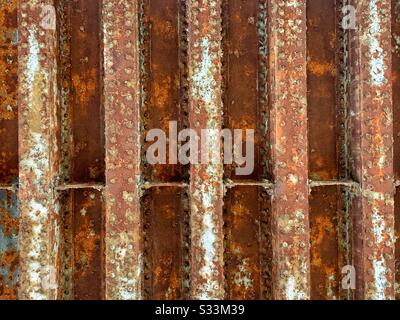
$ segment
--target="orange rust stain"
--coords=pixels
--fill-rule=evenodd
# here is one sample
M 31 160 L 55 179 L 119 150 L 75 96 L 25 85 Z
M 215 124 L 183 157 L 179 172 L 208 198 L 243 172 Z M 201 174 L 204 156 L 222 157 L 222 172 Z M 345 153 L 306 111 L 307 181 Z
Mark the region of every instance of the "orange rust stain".
M 308 68 L 309 70 L 313 75 L 320 76 L 328 75 L 335 76 L 336 72 L 335 69 L 334 64 L 330 63 L 313 61 L 310 61 L 308 64 Z
M 173 39 L 174 37 L 173 33 L 175 28 L 173 26 L 170 21 L 156 20 L 155 20 L 153 25 L 154 25 L 153 29 L 152 29 L 154 33 L 158 35 L 162 35 L 163 37 Z
M 79 246 L 76 250 L 78 256 L 76 260 L 80 262 L 84 266 L 89 265 L 91 260 L 93 260 L 94 254 L 96 250 L 96 242 L 100 240 L 100 236 L 92 229 L 86 229 L 79 232 L 75 235 L 75 243 L 79 244 Z M 84 275 L 92 270 L 86 268 L 82 268 L 82 275 Z
M 2 254 L 0 261 L 2 261 L 2 264 L 11 266 L 11 269 L 13 269 L 13 266 L 17 266 L 18 265 L 19 257 L 17 252 L 13 251 L 7 251 Z
M 323 247 L 322 243 L 325 237 L 335 237 L 336 233 L 335 227 L 329 217 L 325 216 L 316 216 L 315 227 L 312 231 L 311 236 L 311 242 L 313 243 L 312 250 L 312 256 L 311 265 L 317 267 L 323 266 L 322 262 L 323 260 L 318 249 Z
M 167 76 L 160 82 L 162 83 L 155 82 L 153 87 L 152 104 L 155 104 L 159 106 L 167 108 L 170 104 L 170 96 L 172 84 L 172 80 L 171 77 Z
M 0 2 L 0 14 L 0 120 L 11 120 L 16 119 L 17 113 L 17 106 L 16 97 L 17 99 L 16 86 L 17 62 L 16 60 L 17 52 L 17 46 L 11 42 L 14 37 L 15 27 L 10 19 L 10 17 L 14 16 L 14 12 L 17 7 L 17 1 L 7 1 L 6 5 Z
M 80 105 L 88 105 L 91 98 L 96 96 L 97 84 L 96 80 L 97 70 L 93 68 L 81 74 L 76 74 L 72 75 L 72 83 L 76 93 L 76 99 Z
M 12 232 L 18 231 L 19 227 L 19 220 L 14 218 L 11 218 L 7 212 L 7 210 L 5 209 L 0 209 L 1 216 L 2 218 L 0 221 L 0 226 L 1 224 L 4 228 L 4 232 L 6 237 L 10 237 L 12 234 Z

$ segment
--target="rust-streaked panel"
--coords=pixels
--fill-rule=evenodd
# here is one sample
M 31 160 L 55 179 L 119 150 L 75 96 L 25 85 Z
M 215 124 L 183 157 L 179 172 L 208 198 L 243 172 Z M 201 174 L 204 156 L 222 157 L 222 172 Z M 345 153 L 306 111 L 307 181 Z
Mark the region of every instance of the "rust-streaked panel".
M 0 1 L 0 184 L 9 184 L 17 180 L 18 172 L 18 121 L 17 90 L 18 83 L 17 74 L 18 63 L 17 46 L 18 36 L 17 29 L 17 0 L 10 1 Z
M 268 27 L 270 55 L 270 82 L 271 88 L 270 101 L 271 105 L 270 118 L 273 176 L 275 184 L 272 200 L 272 230 L 273 264 L 272 274 L 273 278 L 273 299 L 308 299 L 310 295 L 309 237 L 308 173 L 307 122 L 306 62 L 306 1 L 298 0 L 288 2 L 275 0 L 270 3 L 268 14 L 270 18 Z
M 322 300 L 338 300 L 347 297 L 346 293 L 342 287 L 342 268 L 347 265 L 348 241 L 347 237 L 348 229 L 346 222 L 348 219 L 346 210 L 350 210 L 346 206 L 346 198 L 347 194 L 346 190 L 336 186 L 314 188 L 310 196 L 310 227 L 311 249 L 311 299 Z
M 69 41 L 70 76 L 70 95 L 69 100 L 70 106 L 69 113 L 71 129 L 70 146 L 71 150 L 70 167 L 71 172 L 70 181 L 79 183 L 104 181 L 104 118 L 102 105 L 101 56 L 101 0 L 79 1 L 69 1 L 68 16 L 69 38 L 64 39 Z
M 391 66 L 391 2 L 386 0 L 372 0 L 367 2 L 363 1 L 352 1 L 357 10 L 358 29 L 351 32 L 351 71 L 352 75 L 350 124 L 351 134 L 352 176 L 361 184 L 361 197 L 355 202 L 353 221 L 354 262 L 357 272 L 357 282 L 356 299 L 394 299 L 394 293 L 394 204 L 393 157 L 393 124 Z
M 80 190 L 72 190 L 73 214 L 73 254 L 74 258 L 73 273 L 73 285 L 74 299 L 83 300 L 99 300 L 103 298 L 103 279 L 104 275 L 103 260 L 103 218 L 102 193 L 95 190 L 82 189 Z
M 141 54 L 142 101 L 141 114 L 144 129 L 142 133 L 144 141 L 148 131 L 152 129 L 162 129 L 169 137 L 174 129 L 170 126 L 170 122 L 176 122 L 176 130 L 180 131 L 187 122 L 187 89 L 185 85 L 187 76 L 186 45 L 184 40 L 185 6 L 181 0 L 142 0 L 141 5 Z M 148 165 L 144 158 L 143 173 L 144 179 L 152 181 L 181 181 L 184 177 L 184 170 L 182 165 L 175 160 L 175 165 L 172 157 L 168 153 L 167 164 Z M 143 141 L 143 152 L 154 142 Z M 170 146 L 170 140 L 167 140 L 167 152 Z M 177 154 L 177 148 L 174 153 Z
M 251 187 L 240 186 L 229 190 L 225 199 L 226 204 L 224 209 L 225 231 L 225 267 L 227 299 L 238 299 L 256 300 L 270 298 L 270 291 L 266 282 L 269 278 L 270 266 L 268 259 L 271 253 L 268 245 L 269 239 L 268 240 L 270 226 L 268 220 L 270 213 L 268 209 L 268 196 L 266 191 L 255 186 Z
M 254 159 L 254 170 L 250 175 L 242 176 L 235 173 L 236 164 L 224 166 L 224 177 L 234 180 L 244 179 L 248 180 L 265 178 L 269 172 L 266 163 L 266 156 L 268 152 L 268 148 L 265 142 L 266 130 L 267 103 L 266 82 L 267 75 L 266 30 L 266 1 L 233 1 L 223 0 L 223 42 L 224 46 L 223 67 L 224 90 L 223 94 L 224 110 L 224 127 L 232 130 L 237 129 L 252 129 L 255 133 L 253 142 L 255 150 Z M 245 138 L 243 134 L 243 149 L 246 150 Z
M 307 1 L 307 79 L 309 154 L 310 177 L 315 180 L 333 180 L 338 178 L 338 160 L 337 149 L 338 131 L 336 127 L 337 122 L 336 87 L 336 76 L 338 73 L 338 67 L 336 63 L 337 42 L 336 25 L 336 0 L 324 0 L 314 1 Z
M 18 246 L 19 216 L 18 202 L 17 195 L 10 191 L 0 190 L 0 300 L 17 299 L 17 288 L 19 276 L 19 250 Z
M 188 266 L 189 260 L 188 251 L 189 247 L 188 238 L 188 231 L 187 210 L 185 210 L 184 198 L 185 194 L 184 189 L 178 188 L 167 187 L 165 188 L 153 188 L 146 192 L 142 199 L 142 203 L 145 247 L 144 254 L 144 275 L 145 279 L 144 288 L 147 299 L 168 300 L 185 299 L 188 292 L 187 283 L 189 273 Z

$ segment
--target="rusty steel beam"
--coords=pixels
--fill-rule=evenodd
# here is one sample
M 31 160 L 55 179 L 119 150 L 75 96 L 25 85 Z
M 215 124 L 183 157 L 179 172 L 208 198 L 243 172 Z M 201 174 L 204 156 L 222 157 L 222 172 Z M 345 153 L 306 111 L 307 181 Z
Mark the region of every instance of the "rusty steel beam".
M 392 92 L 393 106 L 393 119 L 400 119 L 400 40 L 400 1 L 392 1 L 392 84 L 393 88 Z M 396 185 L 395 206 L 395 220 L 396 244 L 395 256 L 396 264 L 395 289 L 396 299 L 400 299 L 400 193 L 398 188 L 400 185 L 399 177 L 400 179 L 400 121 L 393 121 L 394 153 L 394 172 L 396 180 L 395 185 Z
M 275 0 L 270 2 L 268 32 L 269 36 L 270 61 L 271 109 L 270 113 L 271 139 L 273 174 L 275 185 L 272 204 L 273 280 L 273 299 L 308 299 L 310 294 L 309 220 L 308 187 L 307 119 L 306 64 L 306 1 L 302 0 L 284 1 Z
M 142 284 L 143 262 L 140 211 L 140 148 L 139 95 L 138 2 L 127 0 L 105 0 L 102 4 L 104 47 L 104 73 L 105 143 L 106 149 L 105 228 L 106 232 L 105 239 L 105 298 L 110 299 L 142 299 Z
M 370 1 L 351 1 L 357 11 L 356 15 L 358 28 L 350 33 L 350 54 L 352 81 L 351 86 L 351 109 L 350 124 L 351 134 L 352 172 L 353 176 L 361 185 L 361 196 L 354 201 L 353 226 L 354 263 L 357 273 L 357 282 L 356 299 L 394 299 L 394 241 L 394 201 L 393 156 L 393 120 L 391 70 L 391 2 L 387 0 L 372 0 Z
M 207 164 L 192 164 L 190 171 L 190 185 L 189 189 L 191 214 L 191 299 L 224 299 L 223 244 L 223 169 L 222 162 L 214 162 Z M 200 129 L 213 129 L 220 130 L 222 125 L 221 59 L 221 0 L 201 1 L 191 0 L 188 3 L 188 34 L 189 102 L 189 111 L 190 127 L 200 135 Z M 215 145 L 218 141 L 210 141 L 210 145 Z M 209 147 L 202 152 L 212 152 Z
M 59 126 L 57 117 L 58 103 L 57 74 L 57 40 L 55 31 L 50 23 L 46 26 L 46 16 L 54 8 L 53 1 L 19 1 L 19 22 L 18 26 L 19 40 L 18 53 L 19 69 L 19 94 L 18 98 L 19 110 L 19 195 L 21 220 L 20 231 L 20 254 L 21 270 L 19 294 L 20 299 L 57 299 L 57 281 L 59 237 L 59 206 L 57 194 L 54 190 L 54 186 L 57 182 L 59 167 L 58 141 L 57 136 Z
M 187 44 L 185 29 L 186 17 L 186 5 L 184 0 L 140 0 L 140 33 L 141 93 L 142 149 L 142 190 L 144 194 L 141 200 L 141 207 L 143 223 L 144 249 L 144 283 L 143 290 L 145 299 L 182 299 L 187 298 L 187 286 L 188 270 L 187 253 L 189 245 L 184 235 L 188 234 L 186 221 L 188 216 L 187 210 L 183 210 L 183 202 L 187 203 L 187 183 L 188 167 L 174 161 L 169 153 L 167 164 L 149 164 L 146 160 L 146 151 L 153 142 L 146 140 L 147 133 L 154 128 L 159 128 L 168 133 L 170 126 L 170 121 L 175 121 L 178 132 L 188 123 L 187 114 Z M 167 149 L 175 143 L 168 138 Z

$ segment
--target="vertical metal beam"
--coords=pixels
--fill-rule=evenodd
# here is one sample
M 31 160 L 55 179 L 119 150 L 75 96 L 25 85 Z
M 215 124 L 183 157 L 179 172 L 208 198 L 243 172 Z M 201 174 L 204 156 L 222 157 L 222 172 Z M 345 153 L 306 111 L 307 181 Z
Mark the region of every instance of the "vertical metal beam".
M 222 181 L 223 173 L 222 161 L 221 163 L 197 164 L 191 165 L 190 174 L 191 229 L 192 234 L 191 241 L 191 262 L 191 299 L 222 299 L 224 295 L 223 246 L 223 185 Z M 221 66 L 221 26 L 221 0 L 189 0 L 188 6 L 189 78 L 189 92 L 190 126 L 200 135 L 201 129 L 213 129 L 220 130 L 222 125 Z M 210 141 L 210 145 L 216 145 L 217 141 Z M 212 137 L 219 141 L 219 135 Z M 212 150 L 201 150 L 207 152 Z
M 105 139 L 106 147 L 106 188 L 105 193 L 106 211 L 105 226 L 106 230 L 105 243 L 106 258 L 105 265 L 106 299 L 142 299 L 142 279 L 143 265 L 141 225 L 139 204 L 140 198 L 140 152 L 139 91 L 138 14 L 138 1 L 124 0 L 104 0 L 102 12 L 103 17 L 104 55 Z
M 19 42 L 18 52 L 19 68 L 19 154 L 20 158 L 19 175 L 20 186 L 19 193 L 21 219 L 20 240 L 21 273 L 20 280 L 19 299 L 57 299 L 57 282 L 56 275 L 58 267 L 59 227 L 59 205 L 54 187 L 57 180 L 59 163 L 58 146 L 58 129 L 57 112 L 58 108 L 57 79 L 57 45 L 56 32 L 51 23 L 54 5 L 52 0 L 43 0 L 31 1 L 21 0 L 19 8 L 19 22 L 18 26 Z
M 373 0 L 367 1 L 357 0 L 352 2 L 356 9 L 357 29 L 352 33 L 351 42 L 351 65 L 352 80 L 351 93 L 351 117 L 353 169 L 353 175 L 361 185 L 362 194 L 355 208 L 354 223 L 354 256 L 357 275 L 357 283 L 356 298 L 363 299 L 394 299 L 394 241 L 394 199 L 393 164 L 393 125 L 392 102 L 391 63 L 391 2 L 387 0 Z
M 271 0 L 269 10 L 269 27 L 271 104 L 271 112 L 270 116 L 273 175 L 275 182 L 275 187 L 272 202 L 273 282 L 273 299 L 308 299 L 310 295 L 309 227 L 308 180 L 307 124 L 306 61 L 306 0 L 283 1 L 277 0 Z

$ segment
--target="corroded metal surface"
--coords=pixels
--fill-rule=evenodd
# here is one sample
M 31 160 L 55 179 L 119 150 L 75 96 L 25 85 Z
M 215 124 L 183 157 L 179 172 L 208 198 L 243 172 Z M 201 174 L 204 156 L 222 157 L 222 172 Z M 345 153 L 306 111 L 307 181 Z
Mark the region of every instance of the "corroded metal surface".
M 333 0 L 307 1 L 307 89 L 309 140 L 309 162 L 310 178 L 317 180 L 333 180 L 338 178 L 339 156 L 337 153 L 337 146 L 339 138 L 336 118 L 339 113 L 336 96 L 336 78 L 340 75 L 336 61 L 336 54 L 340 49 L 338 46 L 336 28 L 337 23 L 336 18 L 337 10 L 335 4 L 338 1 Z M 325 139 L 320 139 L 322 135 Z
M 266 87 L 267 77 L 267 63 L 266 22 L 267 6 L 266 1 L 232 1 L 224 0 L 222 9 L 223 21 L 223 90 L 224 127 L 234 129 L 243 128 L 255 130 L 254 145 L 255 143 L 254 168 L 252 174 L 244 176 L 236 175 L 235 170 L 235 165 L 225 165 L 224 170 L 224 176 L 232 180 L 259 180 L 268 177 L 268 166 L 265 165 L 267 160 L 268 148 L 265 142 L 266 133 L 267 99 Z
M 269 201 L 267 192 L 256 186 L 238 186 L 228 191 L 224 199 L 225 205 L 224 211 L 225 233 L 225 264 L 226 286 L 226 298 L 231 299 L 270 299 L 271 290 L 270 289 L 271 280 L 269 276 L 270 268 L 270 257 L 271 251 L 267 243 L 268 231 L 269 226 L 268 219 L 270 212 L 267 204 Z
M 18 242 L 19 220 L 19 215 L 17 195 L 13 192 L 10 191 L 0 190 L 0 300 L 9 299 L 16 299 L 17 295 L 17 286 L 19 275 L 19 253 Z
M 212 161 L 207 164 L 192 164 L 190 172 L 191 243 L 191 297 L 195 299 L 220 299 L 224 297 L 223 246 L 223 225 L 222 208 L 223 186 L 222 182 L 223 174 L 223 167 L 222 162 Z M 220 130 L 222 125 L 221 66 L 221 25 L 221 0 L 201 1 L 189 0 L 188 5 L 189 83 L 190 126 L 200 134 L 200 129 L 209 129 Z M 216 135 L 209 143 L 209 147 L 202 151 L 212 153 L 212 149 L 217 143 L 220 136 Z
M 4 184 L 8 184 L 15 181 L 18 175 L 18 144 L 16 143 L 18 139 L 18 127 L 17 86 L 18 86 L 17 75 L 18 60 L 17 53 L 17 0 L 12 1 L 0 1 L 0 82 L 0 174 L 0 183 Z
M 400 1 L 396 0 L 134 0 L 0 0 L 0 299 L 359 299 L 392 299 L 400 297 L 400 175 L 400 95 Z M 146 136 L 150 129 L 169 131 L 174 120 L 178 129 L 254 129 L 254 171 L 248 176 L 236 175 L 237 164 L 223 164 L 221 159 L 209 164 L 179 164 L 172 153 L 167 153 L 168 164 L 151 165 L 146 159 Z M 355 266 L 356 288 L 345 288 L 343 269 L 350 270 Z M 214 133 L 206 148 L 212 156 L 223 151 L 216 148 L 220 137 Z M 355 7 L 354 28 L 343 28 L 343 18 L 352 12 Z M 167 150 L 173 140 L 167 138 Z
M 140 133 L 139 110 L 139 94 L 138 9 L 138 2 L 126 0 L 105 0 L 102 4 L 104 46 L 104 75 L 106 171 L 105 210 L 105 257 L 105 271 L 106 299 L 140 299 L 142 295 L 142 285 L 143 263 L 141 224 L 139 204 L 140 180 Z
M 400 119 L 400 37 L 400 1 L 396 0 L 392 2 L 391 14 L 392 13 L 392 57 L 392 81 L 393 119 Z M 400 299 L 400 209 L 400 195 L 399 190 L 397 187 L 395 198 L 395 225 L 396 239 L 395 258 L 396 262 L 395 287 L 395 291 L 396 299 Z M 394 164 L 393 162 L 395 179 L 398 181 L 400 177 L 400 121 L 393 121 L 394 155 Z
M 309 209 L 308 198 L 307 110 L 306 81 L 306 6 L 303 0 L 272 1 L 269 10 L 270 21 L 268 26 L 270 55 L 271 106 L 270 115 L 273 176 L 275 181 L 275 185 L 272 201 L 272 232 L 273 252 L 273 299 L 306 299 L 310 297 L 309 230 L 308 213 Z
M 148 299 L 167 299 L 171 300 L 188 298 L 188 257 L 187 253 L 189 248 L 184 249 L 183 244 L 187 239 L 186 227 L 184 216 L 186 213 L 184 201 L 185 190 L 181 188 L 163 187 L 149 189 L 143 196 L 142 200 L 145 248 L 144 253 L 145 258 L 144 263 L 144 283 L 145 297 Z
M 19 96 L 18 100 L 19 116 L 19 195 L 21 220 L 20 231 L 20 256 L 21 270 L 19 296 L 22 299 L 52 299 L 57 298 L 57 278 L 59 238 L 59 209 L 58 196 L 54 189 L 57 179 L 59 164 L 57 133 L 59 129 L 57 117 L 58 106 L 57 69 L 57 41 L 55 29 L 43 28 L 44 6 L 53 6 L 53 1 L 44 1 L 19 1 L 19 16 L 18 35 L 19 39 L 18 54 Z
M 344 258 L 344 252 L 343 247 L 346 240 L 343 225 L 343 220 L 345 204 L 344 194 L 340 187 L 334 186 L 314 188 L 310 197 L 310 233 L 311 245 L 310 256 L 311 284 L 311 299 L 324 300 L 337 300 L 345 298 L 345 293 L 342 289 L 342 275 L 341 271 L 346 262 Z
M 361 196 L 356 201 L 353 224 L 354 250 L 354 262 L 357 272 L 358 286 L 356 292 L 357 297 L 363 299 L 394 299 L 394 205 L 393 158 L 393 120 L 391 72 L 391 36 L 390 32 L 391 10 L 391 1 L 372 0 L 367 2 L 363 1 L 355 1 L 357 16 L 358 29 L 351 33 L 351 70 L 352 74 L 351 101 L 351 114 L 350 123 L 352 138 L 352 165 L 353 175 L 361 186 Z

